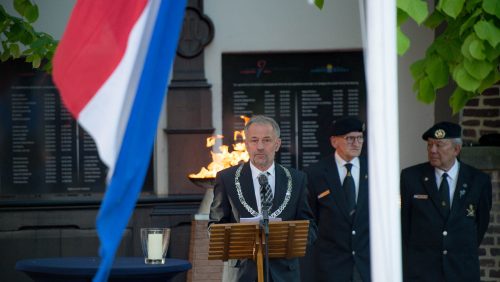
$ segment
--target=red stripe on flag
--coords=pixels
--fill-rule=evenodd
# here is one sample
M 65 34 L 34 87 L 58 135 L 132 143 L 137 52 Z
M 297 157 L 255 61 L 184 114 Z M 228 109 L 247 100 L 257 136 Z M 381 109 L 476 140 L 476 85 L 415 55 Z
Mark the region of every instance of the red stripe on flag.
M 76 117 L 109 77 L 120 62 L 125 52 L 130 32 L 146 5 L 148 0 L 134 0 L 134 5 L 120 5 L 121 2 L 97 0 L 79 0 L 75 6 L 67 27 L 53 59 L 53 75 L 54 81 L 68 110 Z

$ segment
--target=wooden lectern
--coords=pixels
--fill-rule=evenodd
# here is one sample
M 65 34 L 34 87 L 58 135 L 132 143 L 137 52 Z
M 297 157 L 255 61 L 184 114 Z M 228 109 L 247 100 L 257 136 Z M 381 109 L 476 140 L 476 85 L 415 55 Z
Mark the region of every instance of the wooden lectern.
M 264 282 L 263 265 L 263 255 L 265 235 L 258 222 L 253 223 L 212 224 L 210 230 L 210 238 L 208 258 L 210 260 L 246 259 L 252 259 L 256 262 L 258 274 L 258 282 Z M 308 239 L 309 220 L 299 220 L 297 221 L 277 221 L 269 222 L 268 252 L 269 258 L 284 258 L 288 259 L 305 255 Z

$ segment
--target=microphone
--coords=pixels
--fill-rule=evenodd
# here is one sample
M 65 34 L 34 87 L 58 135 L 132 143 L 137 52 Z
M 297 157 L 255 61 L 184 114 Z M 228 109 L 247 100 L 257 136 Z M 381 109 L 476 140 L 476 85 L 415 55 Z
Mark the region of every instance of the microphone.
M 261 231 L 263 228 L 264 234 L 264 245 L 265 253 L 264 251 L 266 277 L 265 281 L 269 281 L 269 260 L 268 247 L 269 225 L 269 212 L 271 208 L 272 204 L 271 200 L 265 195 L 271 193 L 271 188 L 268 181 L 267 173 L 261 173 L 258 177 L 258 181 L 261 187 L 260 192 L 261 198 L 262 220 L 260 221 L 260 225 Z

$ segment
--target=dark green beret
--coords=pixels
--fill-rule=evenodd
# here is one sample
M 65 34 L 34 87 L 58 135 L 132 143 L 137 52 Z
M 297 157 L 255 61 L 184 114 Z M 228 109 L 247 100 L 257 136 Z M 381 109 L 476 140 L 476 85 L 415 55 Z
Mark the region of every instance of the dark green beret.
M 330 129 L 330 136 L 339 136 L 344 135 L 351 132 L 362 132 L 366 129 L 364 123 L 356 118 L 352 117 L 346 117 L 348 118 L 344 118 L 334 121 L 333 122 Z
M 461 136 L 461 129 L 460 125 L 450 122 L 440 122 L 429 128 L 422 136 L 422 140 L 426 140 L 429 138 L 439 139 L 443 139 L 460 138 Z

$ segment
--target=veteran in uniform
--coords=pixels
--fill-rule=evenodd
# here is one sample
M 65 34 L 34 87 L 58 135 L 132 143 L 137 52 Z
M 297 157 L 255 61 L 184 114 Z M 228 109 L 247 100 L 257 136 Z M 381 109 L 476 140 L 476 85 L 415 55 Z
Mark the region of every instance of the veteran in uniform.
M 421 136 L 427 143 L 428 162 L 416 165 L 402 170 L 401 175 L 401 214 L 404 281 L 435 282 L 439 281 L 448 282 L 480 282 L 480 268 L 478 254 L 478 249 L 488 227 L 492 202 L 492 187 L 490 177 L 486 174 L 458 160 L 462 145 L 461 134 L 461 127 L 457 124 L 446 122 L 439 122 L 429 129 Z
M 359 281 L 370 282 L 370 256 L 368 202 L 368 174 L 366 158 L 361 156 L 364 139 L 364 123 L 352 117 L 335 120 L 330 130 L 330 143 L 336 151 L 305 170 L 308 177 L 310 200 L 310 205 L 318 225 L 318 237 L 313 247 L 312 252 L 308 257 L 312 259 L 312 273 L 314 281 L 344 282 Z
M 214 197 L 209 216 L 209 225 L 216 223 L 237 223 L 243 218 L 250 218 L 260 216 L 267 200 L 267 193 L 262 193 L 259 180 L 265 174 L 272 192 L 271 200 L 272 204 L 269 210 L 269 218 L 279 218 L 284 221 L 289 220 L 310 220 L 309 240 L 313 242 L 315 235 L 315 226 L 312 213 L 307 200 L 306 177 L 304 173 L 281 165 L 275 162 L 275 153 L 279 150 L 281 142 L 279 125 L 272 119 L 265 116 L 253 116 L 245 126 L 245 144 L 250 157 L 249 162 L 228 168 L 217 173 L 214 191 Z M 300 281 L 300 270 L 298 257 L 293 259 L 269 259 L 270 280 L 276 282 L 287 282 Z M 224 271 L 224 281 L 257 281 L 256 263 L 252 259 L 229 260 Z

